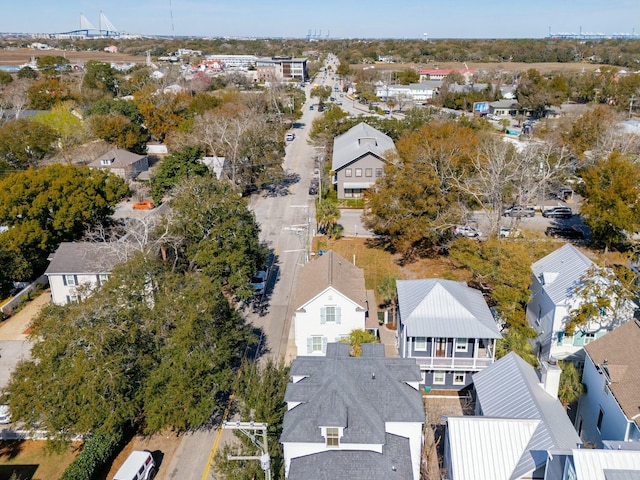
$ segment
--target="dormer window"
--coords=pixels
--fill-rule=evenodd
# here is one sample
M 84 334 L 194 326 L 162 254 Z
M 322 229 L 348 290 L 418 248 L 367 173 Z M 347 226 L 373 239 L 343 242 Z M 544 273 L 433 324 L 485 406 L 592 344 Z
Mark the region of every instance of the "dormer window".
M 101 165 L 108 166 L 112 164 L 112 160 L 110 159 L 102 159 L 101 161 Z
M 339 428 L 335 427 L 326 427 L 326 447 L 339 447 Z

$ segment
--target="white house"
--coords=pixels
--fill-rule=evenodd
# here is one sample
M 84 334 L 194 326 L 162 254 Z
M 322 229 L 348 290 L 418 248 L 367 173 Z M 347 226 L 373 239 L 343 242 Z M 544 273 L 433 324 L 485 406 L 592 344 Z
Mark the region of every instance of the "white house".
M 87 242 L 62 242 L 50 259 L 50 264 L 44 274 L 48 277 L 51 293 L 52 303 L 59 305 L 77 301 L 83 296 L 89 294 L 93 289 L 98 287 L 107 281 L 112 270 L 115 265 L 125 260 L 111 245 Z
M 576 417 L 576 428 L 584 441 L 601 447 L 604 441 L 616 440 L 636 443 L 640 449 L 640 321 L 634 320 L 622 325 L 585 347 L 585 361 L 582 381 L 586 387 L 586 392 L 581 398 Z
M 573 335 L 565 335 L 565 328 L 571 311 L 576 309 L 587 300 L 576 293 L 576 288 L 582 284 L 584 275 L 596 265 L 572 244 L 567 244 L 532 265 L 531 299 L 527 307 L 527 317 L 529 324 L 539 333 L 536 342 L 536 350 L 539 357 L 545 359 L 551 357 L 558 359 L 564 359 L 568 357 L 581 358 L 583 346 L 604 335 L 620 323 L 632 318 L 635 305 L 631 304 L 622 311 L 618 311 L 614 314 L 607 309 L 602 310 L 601 317 L 590 322 L 584 329 L 575 331 Z
M 390 98 L 401 99 L 414 102 L 425 102 L 437 95 L 442 85 L 442 81 L 434 80 L 418 83 L 414 83 L 407 85 L 394 85 L 380 84 L 376 86 L 376 96 L 384 101 Z
M 329 480 L 340 479 L 363 480 L 418 480 L 420 476 L 420 461 L 422 445 L 422 430 L 425 418 L 421 395 L 418 389 L 420 378 L 418 367 L 411 359 L 385 358 L 383 344 L 362 344 L 362 357 L 349 357 L 349 345 L 330 343 L 325 357 L 298 357 L 292 363 L 290 373 L 292 382 L 287 387 L 285 398 L 287 406 L 280 440 L 283 446 L 286 478 L 290 480 Z
M 561 370 L 558 366 L 544 363 L 539 377 L 534 368 L 512 352 L 472 377 L 476 394 L 476 416 L 448 417 L 444 448 L 444 463 L 447 480 L 527 480 L 544 478 L 549 452 L 568 451 L 581 447 L 581 442 L 557 396 Z
M 375 309 L 375 302 L 373 292 L 366 292 L 363 271 L 336 253 L 331 250 L 304 266 L 300 271 L 294 298 L 295 314 L 293 321 L 295 326 L 295 341 L 298 356 L 311 355 L 325 355 L 328 342 L 337 342 L 348 337 L 352 330 L 376 329 L 378 325 L 375 318 L 375 325 L 367 321 L 370 304 Z

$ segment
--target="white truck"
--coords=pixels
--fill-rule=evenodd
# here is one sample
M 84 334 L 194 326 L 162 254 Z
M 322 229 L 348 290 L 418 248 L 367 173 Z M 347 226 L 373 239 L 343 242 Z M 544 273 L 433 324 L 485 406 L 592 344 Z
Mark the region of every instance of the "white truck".
M 155 462 L 151 453 L 147 451 L 133 451 L 125 461 L 113 478 L 113 480 L 152 480 L 156 474 Z

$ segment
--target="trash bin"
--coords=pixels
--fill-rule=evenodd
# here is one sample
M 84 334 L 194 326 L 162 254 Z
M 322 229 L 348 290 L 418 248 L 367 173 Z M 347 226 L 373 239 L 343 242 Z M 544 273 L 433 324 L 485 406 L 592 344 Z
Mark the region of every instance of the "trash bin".
M 431 386 L 424 386 L 424 392 L 426 393 L 430 393 L 431 391 Z

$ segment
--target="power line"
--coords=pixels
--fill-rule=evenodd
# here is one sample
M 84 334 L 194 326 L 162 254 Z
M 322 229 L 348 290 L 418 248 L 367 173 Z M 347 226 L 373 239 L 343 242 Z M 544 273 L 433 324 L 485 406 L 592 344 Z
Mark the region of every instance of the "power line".
M 174 21 L 173 17 L 172 4 L 171 0 L 169 0 L 170 11 L 171 25 L 173 39 L 175 40 L 175 36 Z

